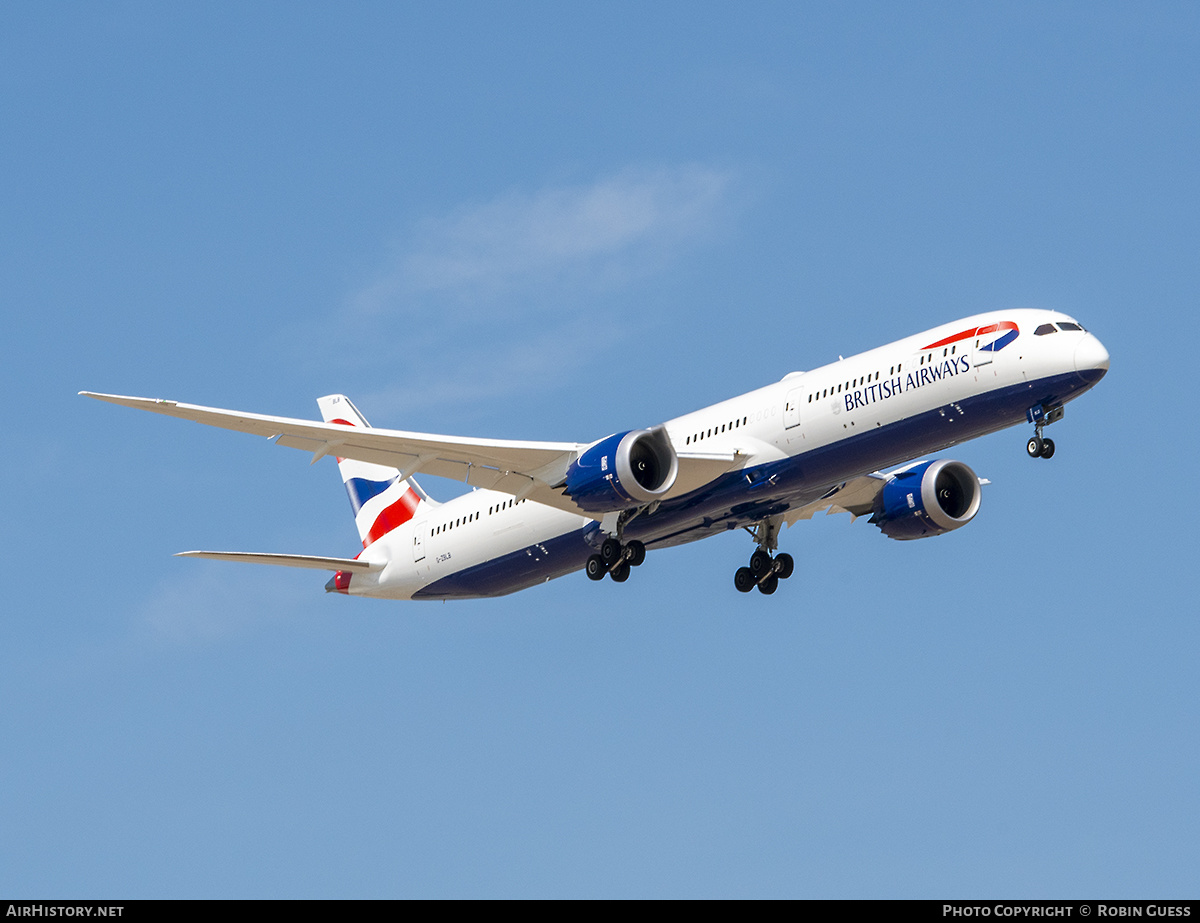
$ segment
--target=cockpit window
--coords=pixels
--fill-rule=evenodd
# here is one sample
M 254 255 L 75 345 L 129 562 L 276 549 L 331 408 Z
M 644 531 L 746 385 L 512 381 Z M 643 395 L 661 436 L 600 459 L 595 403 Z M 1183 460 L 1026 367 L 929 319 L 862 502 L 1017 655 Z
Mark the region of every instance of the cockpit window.
M 1043 324 L 1036 328 L 1034 334 L 1038 336 L 1056 333 L 1055 325 L 1047 323 L 1048 324 Z
M 1081 326 L 1075 323 L 1067 322 L 1057 324 L 1059 328 L 1064 331 L 1082 331 L 1083 329 Z

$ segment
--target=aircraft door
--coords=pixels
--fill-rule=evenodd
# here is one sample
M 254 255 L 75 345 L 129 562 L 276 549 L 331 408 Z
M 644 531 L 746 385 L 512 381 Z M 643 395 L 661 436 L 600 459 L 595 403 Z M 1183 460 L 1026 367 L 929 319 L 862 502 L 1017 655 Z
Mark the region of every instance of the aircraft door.
M 796 388 L 788 392 L 783 415 L 785 429 L 790 429 L 800 424 L 800 406 L 804 399 L 806 388 Z
M 413 534 L 413 548 L 414 562 L 421 562 L 425 557 L 425 543 L 427 532 L 427 523 L 423 521 L 415 524 Z

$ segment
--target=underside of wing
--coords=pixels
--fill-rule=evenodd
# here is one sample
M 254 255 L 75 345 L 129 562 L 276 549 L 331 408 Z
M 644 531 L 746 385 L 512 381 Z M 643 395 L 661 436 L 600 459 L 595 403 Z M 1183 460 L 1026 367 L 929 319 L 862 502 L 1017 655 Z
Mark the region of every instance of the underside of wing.
M 850 513 L 853 518 L 870 514 L 876 525 L 910 515 L 914 509 L 924 514 L 927 504 L 933 521 L 944 532 L 960 527 L 973 517 L 979 506 L 979 488 L 990 483 L 961 462 L 945 461 L 932 462 L 916 461 L 887 472 L 877 472 L 852 479 L 832 488 L 816 501 L 788 511 L 783 517 L 788 526 L 800 520 L 811 519 L 814 514 L 824 511 L 828 514 Z M 888 509 L 884 489 L 888 483 L 904 477 L 918 478 L 913 495 L 909 495 L 906 509 Z M 929 496 L 922 494 L 924 476 L 932 464 L 935 468 L 929 475 L 934 479 Z M 942 509 L 940 515 L 935 508 L 948 503 L 952 509 Z M 880 525 L 885 534 L 891 534 L 888 527 Z M 920 534 L 937 534 L 931 529 Z M 919 505 L 914 494 L 921 494 Z M 946 480 L 937 480 L 939 474 Z
M 746 461 L 746 456 L 733 452 L 724 454 L 678 453 L 678 474 L 674 484 L 666 495 L 666 499 L 682 496 L 701 487 Z
M 185 551 L 174 556 L 200 558 L 214 560 L 282 566 L 330 571 L 338 571 L 360 573 L 383 569 L 384 563 L 369 562 L 346 558 L 288 554 L 237 552 Z
M 800 520 L 810 519 L 817 513 L 825 510 L 827 514 L 849 512 L 854 518 L 873 512 L 877 498 L 888 478 L 885 474 L 878 472 L 855 478 L 833 488 L 819 499 L 803 506 L 791 509 L 784 516 L 786 523 L 790 525 Z

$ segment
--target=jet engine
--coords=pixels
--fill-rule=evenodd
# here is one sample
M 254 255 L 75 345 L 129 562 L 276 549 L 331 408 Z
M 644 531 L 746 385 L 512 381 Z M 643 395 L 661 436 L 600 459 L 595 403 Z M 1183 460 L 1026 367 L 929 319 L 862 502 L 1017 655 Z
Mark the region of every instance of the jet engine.
M 660 426 L 650 429 L 635 430 L 611 435 L 587 448 L 567 471 L 564 491 L 580 509 L 589 512 L 613 512 L 661 499 L 673 485 L 678 472 L 678 459 L 664 427 Z
M 982 492 L 979 480 L 974 471 L 964 463 L 951 460 L 935 460 L 918 465 L 895 475 L 887 481 L 877 498 L 874 514 L 870 520 L 888 537 L 899 540 L 908 540 L 943 534 L 966 525 L 976 514 L 980 506 Z

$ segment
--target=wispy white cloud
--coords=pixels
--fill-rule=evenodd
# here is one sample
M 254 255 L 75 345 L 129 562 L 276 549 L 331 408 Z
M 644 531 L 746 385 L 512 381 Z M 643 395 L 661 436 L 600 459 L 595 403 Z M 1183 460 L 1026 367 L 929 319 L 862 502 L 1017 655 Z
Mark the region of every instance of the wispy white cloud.
M 390 253 L 357 290 L 349 293 L 341 322 L 321 328 L 325 348 L 317 361 L 339 367 L 332 379 L 358 378 L 375 384 L 355 395 L 370 412 L 395 421 L 408 419 L 413 407 L 476 407 L 534 390 L 542 393 L 593 369 L 609 351 L 644 333 L 661 307 L 636 289 L 639 283 L 727 230 L 744 198 L 746 183 L 733 171 L 700 163 L 652 168 L 629 168 L 583 183 L 560 183 L 507 192 L 485 201 L 469 203 L 411 223 L 392 244 Z M 311 338 L 305 330 L 306 361 Z
M 553 387 L 554 383 L 569 379 L 589 356 L 614 344 L 619 338 L 617 332 L 608 328 L 599 329 L 577 321 L 559 324 L 533 335 L 495 339 L 478 344 L 459 344 L 455 349 L 457 361 L 448 368 L 434 356 L 414 359 L 404 385 L 360 395 L 361 406 L 372 408 L 373 414 L 392 419 L 395 426 L 400 426 L 413 407 L 436 408 L 474 405 L 519 394 L 531 388 L 531 383 L 540 383 L 540 387 Z
M 591 278 L 605 280 L 638 273 L 681 246 L 710 234 L 729 200 L 734 177 L 730 172 L 702 165 L 687 165 L 671 168 L 629 169 L 589 184 L 554 186 L 531 192 L 510 192 L 485 203 L 471 205 L 419 223 L 397 246 L 395 253 L 375 279 L 352 298 L 357 309 L 377 313 L 431 296 L 466 296 L 478 302 L 489 296 L 586 272 Z

